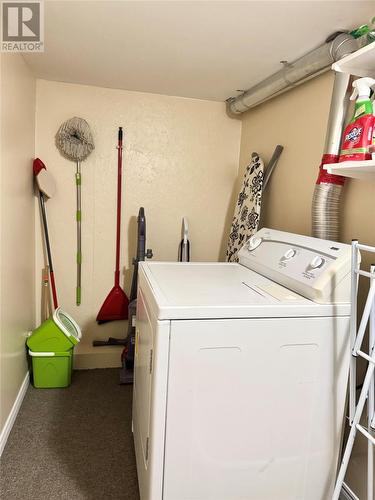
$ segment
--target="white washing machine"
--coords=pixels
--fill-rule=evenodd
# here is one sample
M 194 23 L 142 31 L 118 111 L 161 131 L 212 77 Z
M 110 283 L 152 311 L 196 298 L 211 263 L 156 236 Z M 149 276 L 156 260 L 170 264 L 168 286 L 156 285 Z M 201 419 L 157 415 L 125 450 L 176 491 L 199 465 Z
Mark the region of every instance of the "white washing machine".
M 341 437 L 349 365 L 350 263 L 350 246 L 263 228 L 240 249 L 240 263 L 176 263 L 150 262 L 140 263 L 136 334 L 135 374 L 133 401 L 133 429 L 141 500 L 328 500 L 333 489 Z

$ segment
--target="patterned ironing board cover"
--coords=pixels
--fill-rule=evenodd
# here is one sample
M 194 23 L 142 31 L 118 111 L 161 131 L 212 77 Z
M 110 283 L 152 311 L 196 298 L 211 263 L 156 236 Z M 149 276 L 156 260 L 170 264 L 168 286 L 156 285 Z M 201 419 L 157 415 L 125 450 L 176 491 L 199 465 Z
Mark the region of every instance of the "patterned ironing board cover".
M 244 177 L 241 190 L 238 196 L 234 212 L 234 216 L 229 237 L 226 256 L 228 262 L 238 262 L 238 252 L 246 241 L 258 230 L 261 209 L 262 191 L 264 175 L 264 163 L 257 153 L 252 153 L 251 161 L 245 170 Z

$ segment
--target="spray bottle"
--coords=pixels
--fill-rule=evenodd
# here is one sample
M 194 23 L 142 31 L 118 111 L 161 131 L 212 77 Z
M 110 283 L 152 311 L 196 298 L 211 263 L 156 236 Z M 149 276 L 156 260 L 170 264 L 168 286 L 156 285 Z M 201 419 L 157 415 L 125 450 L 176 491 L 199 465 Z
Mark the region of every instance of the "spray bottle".
M 340 153 L 339 162 L 350 161 L 359 161 L 372 159 L 369 150 L 372 142 L 375 119 L 373 112 L 373 106 L 370 99 L 371 87 L 375 85 L 375 79 L 367 77 L 355 80 L 352 85 L 354 89 L 352 94 L 349 100 L 356 100 L 354 112 L 352 119 L 346 127 L 344 131 L 341 149 Z
M 375 91 L 372 96 L 372 102 L 374 118 L 374 124 L 373 133 L 372 144 L 369 148 L 369 151 L 372 155 L 372 160 L 375 160 Z M 375 35 L 375 30 L 374 33 Z

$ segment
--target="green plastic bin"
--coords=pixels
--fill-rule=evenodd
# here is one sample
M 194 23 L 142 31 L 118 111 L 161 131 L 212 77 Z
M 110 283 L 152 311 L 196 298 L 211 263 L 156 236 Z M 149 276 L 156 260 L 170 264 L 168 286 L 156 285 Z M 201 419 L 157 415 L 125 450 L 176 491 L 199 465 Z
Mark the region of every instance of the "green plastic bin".
M 48 319 L 32 332 L 31 336 L 27 339 L 26 343 L 30 350 L 34 352 L 53 352 L 58 353 L 68 351 L 74 347 L 80 340 L 81 336 L 81 332 L 79 327 L 75 321 L 66 313 L 61 310 L 61 308 L 57 308 L 51 318 Z
M 61 388 L 70 386 L 73 366 L 73 348 L 68 351 L 62 352 L 34 352 L 29 350 L 29 353 L 32 359 L 33 379 L 33 385 L 37 388 Z

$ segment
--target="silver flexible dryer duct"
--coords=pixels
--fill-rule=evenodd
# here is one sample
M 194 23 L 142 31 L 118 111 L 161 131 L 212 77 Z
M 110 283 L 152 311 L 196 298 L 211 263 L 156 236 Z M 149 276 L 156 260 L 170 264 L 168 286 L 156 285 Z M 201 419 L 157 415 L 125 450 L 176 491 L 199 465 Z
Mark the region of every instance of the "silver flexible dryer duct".
M 349 101 L 349 85 L 350 75 L 343 73 L 335 73 L 331 104 L 329 113 L 324 151 L 318 177 L 313 196 L 312 207 L 312 236 L 319 238 L 337 241 L 339 237 L 339 216 L 340 200 L 345 178 L 340 176 L 329 174 L 323 168 L 323 164 L 334 163 L 338 161 L 341 142 L 341 138 Z

